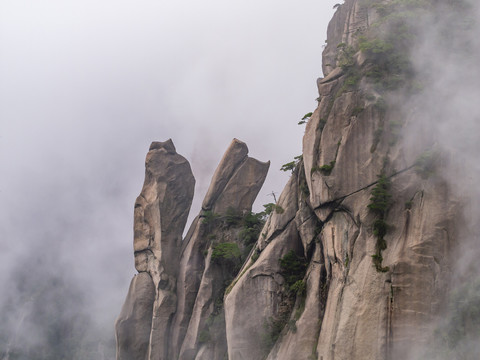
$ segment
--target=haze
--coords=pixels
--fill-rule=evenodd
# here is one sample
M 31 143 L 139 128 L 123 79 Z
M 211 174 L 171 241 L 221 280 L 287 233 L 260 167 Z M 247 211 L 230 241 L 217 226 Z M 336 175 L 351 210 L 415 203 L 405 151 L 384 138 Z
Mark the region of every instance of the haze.
M 172 138 L 179 152 L 190 161 L 197 181 L 193 213 L 197 213 L 214 169 L 233 137 L 248 143 L 251 156 L 272 162 L 269 176 L 255 206 L 257 211 L 273 199 L 268 193 L 281 191 L 289 175 L 279 171 L 280 166 L 301 153 L 301 139 L 304 129 L 296 123 L 316 106 L 316 78 L 321 76 L 321 52 L 335 1 L 187 1 L 54 1 L 0 0 L 0 242 L 0 305 L 2 309 L 1 347 L 48 345 L 47 323 L 86 321 L 84 332 L 93 336 L 93 327 L 103 336 L 108 349 L 113 333 L 113 322 L 120 309 L 134 270 L 132 246 L 133 204 L 142 187 L 145 156 L 151 141 Z M 111 349 L 104 352 L 108 359 Z

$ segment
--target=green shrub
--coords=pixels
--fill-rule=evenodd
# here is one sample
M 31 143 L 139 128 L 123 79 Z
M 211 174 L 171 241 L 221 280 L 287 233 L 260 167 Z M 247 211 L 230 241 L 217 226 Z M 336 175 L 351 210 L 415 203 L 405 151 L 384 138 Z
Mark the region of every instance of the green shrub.
M 210 210 L 206 210 L 208 211 L 204 211 L 202 215 L 201 216 L 203 225 L 204 224 L 210 224 L 216 220 L 220 217 L 220 215 Z
M 362 73 L 360 72 L 356 66 L 353 65 L 346 68 L 344 68 L 345 74 L 346 73 L 344 82 L 340 88 L 336 93 L 334 98 L 336 99 L 346 92 L 354 90 L 356 85 L 358 84 L 362 77 Z
M 375 213 L 383 219 L 390 204 L 391 202 L 391 196 L 389 192 L 390 185 L 390 181 L 383 172 L 378 177 L 377 184 L 373 189 L 371 194 L 370 203 L 366 206 L 370 209 Z
M 279 260 L 280 262 L 281 273 L 285 280 L 286 285 L 290 292 L 294 291 L 293 287 L 297 282 L 302 280 L 305 274 L 307 266 L 307 262 L 304 258 L 300 257 L 292 250 Z M 294 287 L 298 288 L 300 285 L 298 284 Z
M 240 249 L 236 243 L 230 242 L 220 243 L 213 245 L 212 257 L 211 257 L 213 261 L 234 260 L 239 259 L 241 255 Z
M 292 171 L 294 170 L 296 166 L 296 162 L 295 161 L 291 161 L 291 162 L 286 163 L 281 166 L 280 170 L 283 171 Z
M 382 219 L 376 219 L 373 226 L 373 232 L 376 237 L 379 237 L 383 239 L 383 238 L 386 234 L 387 230 L 387 226 L 386 222 Z
M 263 225 L 263 224 L 258 223 L 260 224 L 250 227 L 244 226 L 240 232 L 239 236 L 242 241 L 246 246 L 253 245 L 257 240 Z
M 303 155 L 297 155 L 299 156 L 295 156 L 293 161 L 287 163 L 282 165 L 283 166 L 279 169 L 282 171 L 292 171 L 292 172 L 296 169 L 298 165 L 303 159 Z
M 344 43 L 341 43 L 337 45 L 338 50 L 339 49 L 337 57 L 337 64 L 345 71 L 354 66 L 355 65 L 355 61 L 354 56 L 356 52 L 355 48 L 351 46 Z
M 249 212 L 244 216 L 243 221 L 244 227 L 249 228 L 262 228 L 265 222 L 265 214 L 266 213 L 262 212 L 257 213 Z
M 266 215 L 270 215 L 271 213 L 275 211 L 275 213 L 280 214 L 284 213 L 285 210 L 280 206 L 276 204 L 272 203 L 267 203 L 269 204 L 264 204 L 263 207 L 265 208 L 264 212 Z
M 222 243 L 214 244 L 211 258 L 212 262 L 220 266 L 231 276 L 237 274 L 242 264 L 241 253 L 240 249 L 236 243 L 228 243 Z
M 330 164 L 323 165 L 319 167 L 316 166 L 312 167 L 311 171 L 309 172 L 312 174 L 316 172 L 320 172 L 324 175 L 326 176 L 330 175 L 335 165 L 336 161 L 331 161 Z
M 250 212 L 244 216 L 243 221 L 243 227 L 240 232 L 239 236 L 243 243 L 245 247 L 243 253 L 242 258 L 246 258 L 257 240 L 264 225 L 266 216 L 265 212 L 256 213 Z
M 306 123 L 310 118 L 313 114 L 314 113 L 310 112 L 306 114 L 305 114 L 301 120 L 301 121 L 298 122 L 298 125 L 301 125 Z
M 303 295 L 305 292 L 306 288 L 306 284 L 304 280 L 297 280 L 294 284 L 290 286 L 290 291 L 298 295 Z
M 335 165 L 336 161 L 331 161 L 329 164 L 323 165 L 320 168 L 320 172 L 321 172 L 325 175 L 330 175 Z
M 346 78 L 344 84 L 349 87 L 354 86 L 357 84 L 360 79 L 360 74 L 356 73 L 352 74 L 349 74 Z
M 237 226 L 239 226 L 242 222 L 243 217 L 239 210 L 229 207 L 226 212 L 225 218 L 225 222 L 228 227 Z
M 390 187 L 390 181 L 383 172 L 378 176 L 377 185 L 373 188 L 372 193 L 368 207 L 376 215 L 376 219 L 373 224 L 373 233 L 376 238 L 375 254 L 371 256 L 373 263 L 377 271 L 382 272 L 387 272 L 390 268 L 382 266 L 383 257 L 381 252 L 387 248 L 387 244 L 384 238 L 389 227 L 385 221 L 387 211 L 391 204 L 391 195 L 389 191 Z
M 308 112 L 310 113 L 305 114 L 302 119 L 303 120 L 304 120 L 311 117 L 313 114 L 312 112 Z
M 372 54 L 379 54 L 384 55 L 392 51 L 393 51 L 394 47 L 391 43 L 387 43 L 387 42 L 381 39 L 377 38 L 375 38 L 371 40 L 368 39 L 364 36 L 363 36 L 359 38 L 359 49 L 362 51 L 368 52 Z
M 382 266 L 383 258 L 381 254 L 376 254 L 372 255 L 372 260 L 375 267 L 378 272 L 387 272 L 389 271 L 389 267 L 384 267 Z

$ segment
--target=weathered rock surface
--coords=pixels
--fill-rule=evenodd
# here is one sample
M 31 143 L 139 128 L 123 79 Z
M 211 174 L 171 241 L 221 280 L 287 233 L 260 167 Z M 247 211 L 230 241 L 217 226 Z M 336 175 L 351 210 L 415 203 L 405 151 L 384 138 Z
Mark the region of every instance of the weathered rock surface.
M 284 232 L 269 244 L 262 252 L 254 264 L 244 271 L 229 294 L 226 296 L 225 303 L 227 338 L 229 359 L 262 359 L 268 352 L 268 346 L 275 334 L 269 334 L 283 316 L 287 306 L 283 288 L 284 280 L 280 274 L 280 268 L 278 260 L 291 250 L 298 250 L 298 237 L 293 222 L 287 226 Z
M 355 33 L 369 27 L 378 15 L 359 1 L 351 0 L 340 6 L 329 27 L 329 40 L 323 56 L 326 78 L 318 80 L 319 105 L 307 124 L 303 145 L 303 162 L 287 185 L 279 203 L 288 198 L 284 215 L 273 214 L 267 223 L 257 244 L 260 256 L 253 265 L 246 265 L 225 300 L 226 321 L 229 359 L 322 359 L 408 359 L 414 347 L 426 343 L 433 333 L 429 327 L 440 312 L 441 304 L 439 293 L 447 289 L 450 265 L 449 250 L 456 235 L 454 223 L 456 204 L 440 177 L 427 181 L 414 171 L 415 157 L 427 147 L 404 151 L 395 126 L 402 121 L 407 124 L 415 119 L 404 119 L 393 105 L 388 111 L 377 103 L 380 95 L 366 83 L 360 83 L 360 87 L 344 86 L 349 74 L 336 63 L 339 57 L 339 43 L 343 43 L 342 48 L 356 45 Z M 287 307 L 288 314 L 280 319 L 279 307 L 290 291 L 282 284 L 283 272 L 277 265 L 283 254 L 280 249 L 290 249 L 293 241 L 301 248 L 310 265 L 303 280 L 306 288 L 305 294 L 296 293 L 295 304 Z M 392 202 L 384 220 L 389 226 L 384 238 L 386 248 L 381 251 L 383 271 L 379 271 L 372 262 L 372 255 L 376 254 L 378 245 L 373 228 L 375 215 L 368 207 L 380 173 L 388 174 Z M 264 341 L 267 322 L 279 318 L 281 331 L 275 330 L 274 344 Z M 259 260 L 270 265 L 268 275 L 252 273 Z M 361 52 L 354 57 L 361 67 L 366 61 Z M 241 317 L 242 310 L 248 306 L 253 316 Z M 368 91 L 372 92 L 368 98 L 364 95 Z M 275 244 L 276 251 L 268 251 Z
M 207 210 L 211 210 L 214 204 L 239 166 L 247 159 L 248 149 L 246 144 L 236 139 L 234 139 L 221 160 L 213 176 L 213 178 L 201 207 Z
M 369 100 L 364 96 L 367 86 L 362 89 L 345 87 L 347 73 L 335 64 L 339 51 L 337 43 L 354 46 L 356 30 L 367 28 L 376 15 L 358 1 L 346 1 L 338 10 L 329 27 L 329 40 L 324 56 L 326 78 L 318 81 L 319 105 L 308 122 L 304 138 L 303 165 L 297 171 L 304 171 L 307 192 L 299 181 L 296 186 L 287 185 L 283 197 L 298 200 L 294 229 L 282 230 L 282 226 L 273 226 L 279 219 L 274 214 L 264 230 L 268 238 L 275 233 L 275 241 L 283 240 L 285 249 L 300 235 L 304 253 L 310 264 L 304 279 L 306 295 L 297 294 L 295 306 L 289 308 L 289 316 L 283 319 L 282 330 L 273 346 L 263 352 L 250 348 L 262 348 L 262 335 L 250 328 L 251 324 L 258 328 L 277 315 L 279 304 L 288 292 L 279 281 L 268 296 L 262 293 L 272 285 L 259 284 L 256 292 L 244 285 L 257 280 L 251 273 L 252 266 L 239 277 L 225 302 L 229 359 L 262 359 L 268 352 L 268 359 L 408 359 L 414 347 L 426 343 L 433 333 L 429 327 L 441 309 L 440 292 L 447 289 L 450 264 L 449 249 L 456 234 L 454 223 L 456 205 L 442 180 L 427 181 L 413 171 L 415 156 L 402 150 L 402 144 L 396 137 L 394 126 L 401 116 L 393 106 L 388 113 L 376 103 L 378 96 L 373 89 Z M 385 237 L 386 247 L 382 253 L 384 270 L 380 271 L 373 266 L 372 255 L 376 254 L 377 240 L 373 230 L 375 216 L 369 208 L 372 190 L 381 172 L 390 175 L 392 203 L 384 221 L 390 226 Z M 259 258 L 270 264 L 278 264 L 281 254 L 276 252 L 267 260 L 270 243 L 260 238 L 256 247 L 263 250 Z M 271 266 L 268 283 L 282 276 L 282 270 Z M 254 309 L 252 317 L 241 320 L 240 311 L 249 305 Z M 426 148 L 417 150 L 417 155 Z
M 122 314 L 116 324 L 118 350 L 117 359 L 130 359 L 133 353 L 143 359 L 144 355 L 137 355 L 132 346 L 139 348 L 137 344 L 140 340 L 133 340 L 138 336 L 141 340 L 141 346 L 147 345 L 147 349 L 142 349 L 142 354 L 148 354 L 148 358 L 164 359 L 166 355 L 166 335 L 173 314 L 176 308 L 176 280 L 178 269 L 178 261 L 183 231 L 192 201 L 195 181 L 189 163 L 181 156 L 177 154 L 172 141 L 152 143 L 146 158 L 145 180 L 141 193 L 135 202 L 134 225 L 134 245 L 135 267 L 141 273 L 133 279 Z M 140 310 L 145 324 L 139 326 L 138 313 Z M 136 325 L 134 330 L 128 329 L 132 320 Z M 152 282 L 151 288 L 146 285 L 148 281 Z M 151 295 L 153 287 L 153 299 L 146 297 Z M 145 307 L 150 306 L 149 315 Z M 145 334 L 148 334 L 148 341 L 145 341 Z
M 365 52 L 357 49 L 358 35 L 370 28 L 380 15 L 367 1 L 347 0 L 338 9 L 328 28 L 328 42 L 323 55 L 324 78 L 318 80 L 319 104 L 307 123 L 303 144 L 303 155 L 269 217 L 253 242 L 244 241 L 245 219 L 264 180 L 269 165 L 248 157 L 248 149 L 244 143 L 234 139 L 216 170 L 200 211 L 182 244 L 179 239 L 191 198 L 180 190 L 191 185 L 186 166 L 169 142 L 153 146 L 146 161 L 157 170 L 150 170 L 135 209 L 135 245 L 136 267 L 141 274 L 134 279 L 117 325 L 119 359 L 128 358 L 128 350 L 143 359 L 147 347 L 147 359 L 171 359 L 290 360 L 410 359 L 414 350 L 432 340 L 432 321 L 442 313 L 442 294 L 448 290 L 452 262 L 451 253 L 457 234 L 458 204 L 439 172 L 427 176 L 418 170 L 417 157 L 431 145 L 427 142 L 406 148 L 402 142 L 402 129 L 416 121 L 415 111 L 405 114 L 389 98 L 393 93 L 374 86 L 367 76 L 360 76 L 371 64 Z M 389 185 L 381 189 L 386 199 L 383 211 L 374 210 L 372 192 L 380 187 L 382 177 Z M 155 295 L 137 280 L 142 274 L 151 277 Z M 342 57 L 349 46 L 353 50 L 346 66 Z M 145 334 L 151 323 L 150 339 L 146 343 Z M 141 304 L 137 303 L 142 290 L 146 297 Z M 134 325 L 136 330 L 126 329 L 126 323 Z M 150 319 L 147 304 L 153 304 Z M 171 211 L 162 217 L 167 208 Z
M 178 302 L 177 311 L 173 322 L 172 345 L 172 357 L 179 356 L 180 359 L 194 359 L 200 342 L 199 336 L 203 330 L 202 337 L 211 336 L 207 324 L 208 320 L 212 321 L 222 315 L 217 313 L 215 302 L 221 302 L 225 288 L 225 283 L 232 275 L 211 261 L 212 245 L 219 243 L 233 243 L 242 248 L 242 244 L 238 234 L 239 229 L 235 226 L 223 226 L 222 221 L 229 210 L 238 215 L 251 211 L 252 205 L 265 179 L 270 163 L 263 163 L 247 156 L 248 150 L 245 144 L 234 138 L 215 172 L 203 204 L 203 208 L 198 220 L 194 222 L 190 231 L 192 235 L 184 240 L 184 247 L 181 258 L 178 285 Z M 216 351 L 221 353 L 222 359 L 226 350 L 223 334 L 223 339 L 217 339 L 216 343 L 224 349 Z
M 127 297 L 115 325 L 116 330 L 117 348 L 117 360 L 143 360 L 147 358 L 149 346 L 152 318 L 153 303 L 155 299 L 155 290 L 153 282 L 149 274 L 144 271 L 134 277 L 131 282 Z
M 227 351 L 223 310 L 221 304 L 226 284 L 233 278 L 236 267 L 241 265 L 241 252 L 247 250 L 240 236 L 242 217 L 251 211 L 252 205 L 265 179 L 270 164 L 248 157 L 248 147 L 241 141 L 234 139 L 217 168 L 204 201 L 202 211 L 194 221 L 184 241 L 182 235 L 193 198 L 194 179 L 188 161 L 177 153 L 171 140 L 152 143 L 146 158 L 145 182 L 142 191 L 135 204 L 134 227 L 134 243 L 135 265 L 140 274 L 134 277 L 123 309 L 116 323 L 117 345 L 117 359 L 223 359 Z M 232 249 L 232 259 L 212 258 L 216 245 L 225 243 Z

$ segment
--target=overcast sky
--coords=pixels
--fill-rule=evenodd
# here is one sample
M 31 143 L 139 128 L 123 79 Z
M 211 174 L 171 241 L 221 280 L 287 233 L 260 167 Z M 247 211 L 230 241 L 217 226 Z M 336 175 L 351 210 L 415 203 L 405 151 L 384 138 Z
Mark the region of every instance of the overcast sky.
M 190 161 L 196 180 L 196 199 L 192 211 L 195 215 L 217 164 L 233 137 L 246 142 L 253 157 L 272 162 L 269 175 L 257 201 L 256 210 L 273 199 L 266 194 L 281 191 L 288 177 L 278 169 L 301 153 L 301 143 L 304 127 L 296 124 L 302 116 L 316 107 L 316 79 L 321 76 L 321 52 L 333 6 L 339 0 L 229 0 L 140 0 L 0 0 L 0 284 L 3 288 L 14 272 L 27 268 L 25 264 L 37 261 L 52 270 L 71 272 L 92 296 L 92 304 L 103 316 L 99 321 L 111 322 L 119 312 L 134 270 L 132 242 L 133 204 L 142 187 L 145 156 L 151 141 L 173 140 L 179 153 Z

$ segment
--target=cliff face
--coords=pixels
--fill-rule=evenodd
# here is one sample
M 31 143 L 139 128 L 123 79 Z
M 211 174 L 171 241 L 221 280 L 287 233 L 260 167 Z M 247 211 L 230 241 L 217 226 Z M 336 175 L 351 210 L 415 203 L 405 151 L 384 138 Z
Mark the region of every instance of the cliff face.
M 133 280 L 123 309 L 116 324 L 117 340 L 117 359 L 265 359 L 409 359 L 416 350 L 431 341 L 434 320 L 442 314 L 442 294 L 448 290 L 452 264 L 450 256 L 457 238 L 458 204 L 439 174 L 443 159 L 432 150 L 433 141 L 406 145 L 401 136 L 416 122 L 414 110 L 406 112 L 395 100 L 395 94 L 412 86 L 412 70 L 396 56 L 409 48 L 406 42 L 390 43 L 389 32 L 379 35 L 388 23 L 389 30 L 401 25 L 398 20 L 386 21 L 390 5 L 398 12 L 419 10 L 410 2 L 384 2 L 348 0 L 338 8 L 328 28 L 328 41 L 323 58 L 325 78 L 318 80 L 319 104 L 307 123 L 303 144 L 303 158 L 298 160 L 289 181 L 254 242 L 245 240 L 246 218 L 266 175 L 268 165 L 248 157 L 246 145 L 234 140 L 217 169 L 199 214 L 182 243 L 181 236 L 192 197 L 194 181 L 187 163 L 175 150 L 172 143 L 154 143 L 148 155 L 145 185 L 135 205 L 135 257 L 138 274 Z
M 132 280 L 125 303 L 115 325 L 117 342 L 117 359 L 193 359 L 197 356 L 207 359 L 222 359 L 226 353 L 224 314 L 221 304 L 226 285 L 231 282 L 249 248 L 240 233 L 244 228 L 244 219 L 249 217 L 252 204 L 264 182 L 269 165 L 249 157 L 246 145 L 240 141 L 233 140 L 216 171 L 202 206 L 202 211 L 195 219 L 183 241 L 182 236 L 192 199 L 195 180 L 187 160 L 177 153 L 173 144 L 170 140 L 163 143 L 156 142 L 152 144 L 146 158 L 146 174 L 143 189 L 135 204 L 134 235 L 135 265 L 139 273 Z

